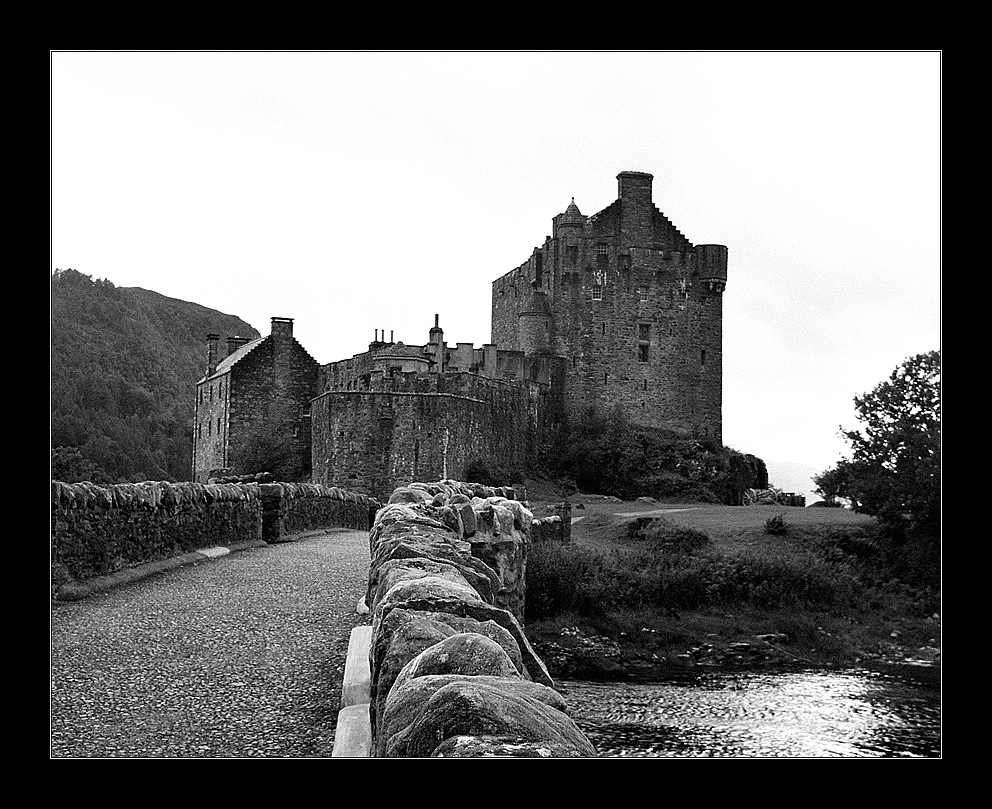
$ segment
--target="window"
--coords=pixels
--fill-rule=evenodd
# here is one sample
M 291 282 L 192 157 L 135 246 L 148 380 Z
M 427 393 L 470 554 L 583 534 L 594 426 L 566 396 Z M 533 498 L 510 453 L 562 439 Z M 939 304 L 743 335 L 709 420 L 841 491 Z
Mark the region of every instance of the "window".
M 598 243 L 597 246 L 597 256 L 604 256 L 608 255 L 608 246 L 604 243 Z
M 638 345 L 638 356 L 639 362 L 645 363 L 649 361 L 649 345 L 643 343 Z
M 648 288 L 643 286 L 637 288 L 637 293 L 641 302 L 646 302 L 648 299 Z
M 568 265 L 575 266 L 578 262 L 578 246 L 574 245 L 570 245 L 566 247 L 566 261 Z
M 597 283 L 593 285 L 592 290 L 592 300 L 597 301 L 602 300 L 602 285 Z
M 638 324 L 638 361 L 645 363 L 649 361 L 650 341 L 650 324 Z
M 602 321 L 601 327 L 601 331 L 602 335 L 606 335 L 606 323 Z
M 705 367 L 706 363 L 706 350 L 704 349 L 702 350 L 701 351 L 701 365 Z

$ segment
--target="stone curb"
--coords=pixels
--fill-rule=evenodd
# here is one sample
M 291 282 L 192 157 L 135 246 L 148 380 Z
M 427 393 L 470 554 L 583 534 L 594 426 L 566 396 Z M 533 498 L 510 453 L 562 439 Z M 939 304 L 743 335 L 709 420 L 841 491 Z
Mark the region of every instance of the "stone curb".
M 372 633 L 372 626 L 360 626 L 354 628 L 351 633 L 342 688 L 341 708 L 339 712 L 332 757 L 366 758 L 370 756 L 372 743 L 371 732 L 370 707 L 371 680 L 369 655 Z
M 60 587 L 54 597 L 58 601 L 76 601 L 99 592 L 103 592 L 118 586 L 138 581 L 159 573 L 172 570 L 186 565 L 198 563 L 223 556 L 232 552 L 265 546 L 269 544 L 261 540 L 253 540 L 222 547 L 216 547 L 201 549 L 165 559 L 146 563 L 108 575 L 95 577 L 82 581 L 67 582 Z

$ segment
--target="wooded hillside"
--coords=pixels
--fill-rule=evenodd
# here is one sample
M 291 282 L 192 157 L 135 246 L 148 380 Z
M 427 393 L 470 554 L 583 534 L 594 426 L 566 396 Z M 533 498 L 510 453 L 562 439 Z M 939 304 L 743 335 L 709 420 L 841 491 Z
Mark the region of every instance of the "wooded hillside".
M 239 318 L 140 288 L 126 288 L 67 269 L 54 271 L 51 282 L 51 440 L 54 477 L 69 482 L 86 479 L 106 483 L 158 480 L 182 481 L 190 478 L 195 383 L 204 376 L 206 360 L 205 336 L 209 333 L 258 337 L 258 331 Z

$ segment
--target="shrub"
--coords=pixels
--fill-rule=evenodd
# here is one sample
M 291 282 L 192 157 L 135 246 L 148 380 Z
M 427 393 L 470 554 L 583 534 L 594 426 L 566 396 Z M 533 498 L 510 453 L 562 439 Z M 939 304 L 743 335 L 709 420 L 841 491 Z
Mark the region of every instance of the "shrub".
M 527 619 L 544 620 L 571 611 L 591 618 L 612 612 L 649 607 L 665 610 L 687 610 L 719 605 L 745 604 L 765 610 L 798 605 L 820 608 L 852 603 L 856 593 L 854 577 L 846 568 L 805 556 L 798 562 L 703 555 L 669 550 L 664 543 L 653 542 L 643 547 L 617 548 L 605 553 L 545 542 L 529 550 L 527 573 Z M 699 543 L 699 536 L 692 536 L 688 544 Z
M 463 476 L 467 482 L 476 483 L 487 486 L 500 487 L 509 484 L 523 484 L 525 479 L 522 470 L 514 469 L 483 461 L 476 460 L 468 463 L 465 468 Z
M 647 517 L 635 519 L 630 525 L 629 534 L 630 539 L 642 539 L 655 546 L 654 551 L 661 553 L 688 553 L 705 547 L 710 541 L 709 536 L 703 532 L 696 529 L 679 526 L 673 524 L 664 518 Z
M 788 533 L 788 526 L 786 523 L 784 514 L 780 514 L 767 519 L 764 528 L 766 534 L 778 536 Z
M 529 620 L 549 619 L 577 609 L 580 593 L 586 585 L 586 580 L 597 578 L 591 569 L 595 567 L 598 561 L 593 553 L 549 540 L 528 546 L 526 574 L 527 589 L 525 607 L 525 617 Z

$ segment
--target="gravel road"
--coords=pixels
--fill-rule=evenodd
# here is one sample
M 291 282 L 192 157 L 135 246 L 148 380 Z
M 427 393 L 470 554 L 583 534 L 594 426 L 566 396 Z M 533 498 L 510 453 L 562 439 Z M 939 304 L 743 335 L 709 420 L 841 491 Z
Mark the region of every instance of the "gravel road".
M 53 602 L 51 614 L 51 758 L 240 758 L 329 757 L 332 752 L 350 629 L 369 621 L 354 610 L 366 586 L 369 557 L 367 532 L 335 529 L 302 536 L 291 542 L 240 551 L 164 573 L 74 602 Z

